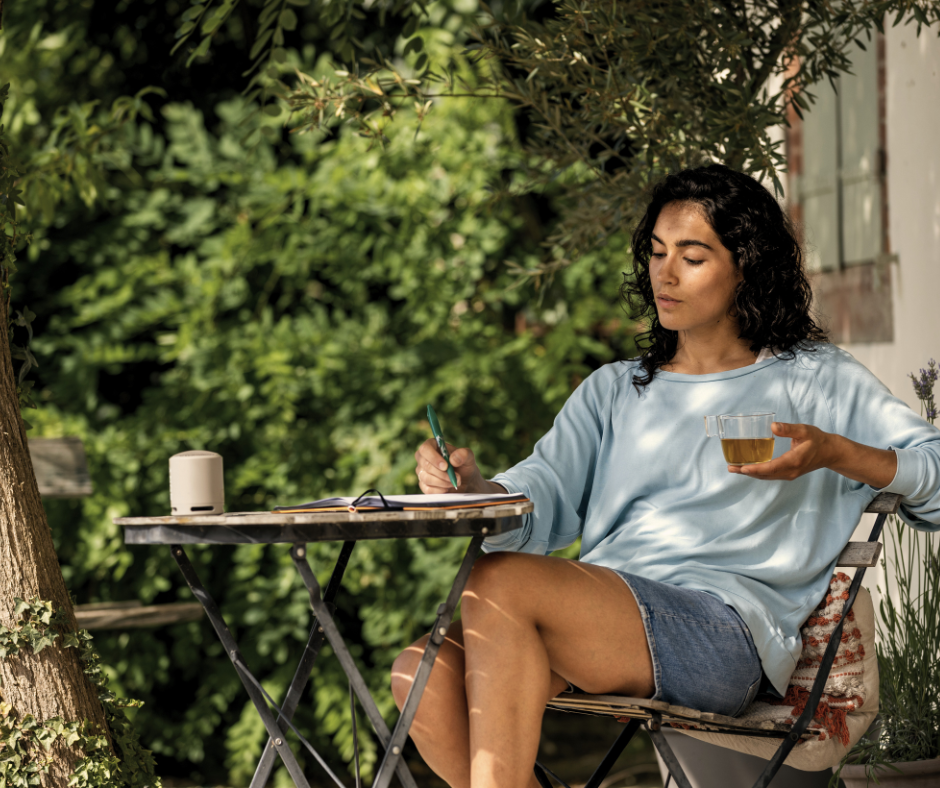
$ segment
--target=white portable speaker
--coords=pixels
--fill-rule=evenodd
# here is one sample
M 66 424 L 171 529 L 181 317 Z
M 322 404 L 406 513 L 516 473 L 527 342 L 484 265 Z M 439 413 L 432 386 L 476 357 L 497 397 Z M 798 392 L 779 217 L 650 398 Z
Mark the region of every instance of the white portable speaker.
M 169 459 L 171 514 L 175 516 L 224 513 L 224 501 L 223 462 L 221 455 L 213 452 L 196 450 L 179 453 Z

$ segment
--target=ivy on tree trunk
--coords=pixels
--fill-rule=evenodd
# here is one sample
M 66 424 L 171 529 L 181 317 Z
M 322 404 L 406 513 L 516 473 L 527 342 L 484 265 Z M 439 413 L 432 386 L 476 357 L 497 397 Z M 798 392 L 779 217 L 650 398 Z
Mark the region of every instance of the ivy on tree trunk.
M 10 628 L 16 626 L 15 598 L 38 598 L 49 602 L 54 610 L 65 610 L 65 628 L 74 632 L 76 622 L 57 557 L 29 454 L 10 346 L 9 272 L 15 256 L 15 173 L 11 170 L 7 148 L 0 139 L 0 243 L 4 244 L 0 254 L 0 625 Z M 30 715 L 40 722 L 54 718 L 70 721 L 87 720 L 95 730 L 108 734 L 104 711 L 96 690 L 84 673 L 78 650 L 65 648 L 59 642 L 36 653 L 31 648 L 0 660 L 0 701 L 9 707 L 10 715 L 20 719 Z M 51 761 L 40 780 L 43 786 L 64 786 L 84 753 L 56 740 L 49 753 Z

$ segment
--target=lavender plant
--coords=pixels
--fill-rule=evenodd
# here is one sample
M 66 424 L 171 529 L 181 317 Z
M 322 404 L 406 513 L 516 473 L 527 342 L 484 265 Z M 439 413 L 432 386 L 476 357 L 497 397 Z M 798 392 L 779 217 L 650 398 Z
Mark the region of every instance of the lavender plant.
M 909 376 L 912 380 L 916 396 L 921 403 L 921 414 L 933 425 L 937 416 L 937 406 L 935 401 L 934 388 L 938 378 L 938 365 L 934 359 L 929 359 L 927 369 L 921 368 L 919 376 L 909 372 Z

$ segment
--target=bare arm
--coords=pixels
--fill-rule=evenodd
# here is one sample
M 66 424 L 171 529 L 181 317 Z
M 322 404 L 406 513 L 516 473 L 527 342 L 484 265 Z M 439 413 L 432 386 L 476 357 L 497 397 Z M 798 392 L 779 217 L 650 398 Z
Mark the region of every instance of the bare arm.
M 888 486 L 894 480 L 897 469 L 897 457 L 893 451 L 878 449 L 860 444 L 842 436 L 830 435 L 833 442 L 836 455 L 832 463 L 828 467 L 844 476 L 871 486 L 877 489 Z
M 775 435 L 792 439 L 790 450 L 776 459 L 766 463 L 741 466 L 729 466 L 730 472 L 766 480 L 792 480 L 820 468 L 828 468 L 850 479 L 864 483 L 878 489 L 888 486 L 894 479 L 897 471 L 897 458 L 894 451 L 879 449 L 861 444 L 839 435 L 825 432 L 811 425 L 782 423 L 776 422 L 771 426 Z

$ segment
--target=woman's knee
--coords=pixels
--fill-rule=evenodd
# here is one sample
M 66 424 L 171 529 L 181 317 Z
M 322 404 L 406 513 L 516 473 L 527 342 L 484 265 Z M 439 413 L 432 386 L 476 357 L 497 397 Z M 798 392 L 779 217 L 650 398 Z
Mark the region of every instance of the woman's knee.
M 420 660 L 429 638 L 428 634 L 402 651 L 393 662 L 391 673 L 391 688 L 394 700 L 400 710 L 403 706 L 408 693 L 414 680 Z
M 462 683 L 464 679 L 464 647 L 462 622 L 458 620 L 451 624 L 434 663 L 428 685 L 440 686 L 440 682 Z M 403 706 L 412 685 L 430 636 L 425 635 L 403 651 L 394 660 L 391 673 L 391 686 L 393 697 L 399 709 Z M 426 691 L 424 696 L 435 695 L 432 687 L 430 693 Z
M 538 584 L 538 562 L 546 557 L 506 552 L 496 552 L 481 556 L 475 563 L 462 596 L 462 609 L 464 618 L 496 611 L 507 613 L 511 610 L 521 614 L 521 608 L 530 597 L 534 585 Z

